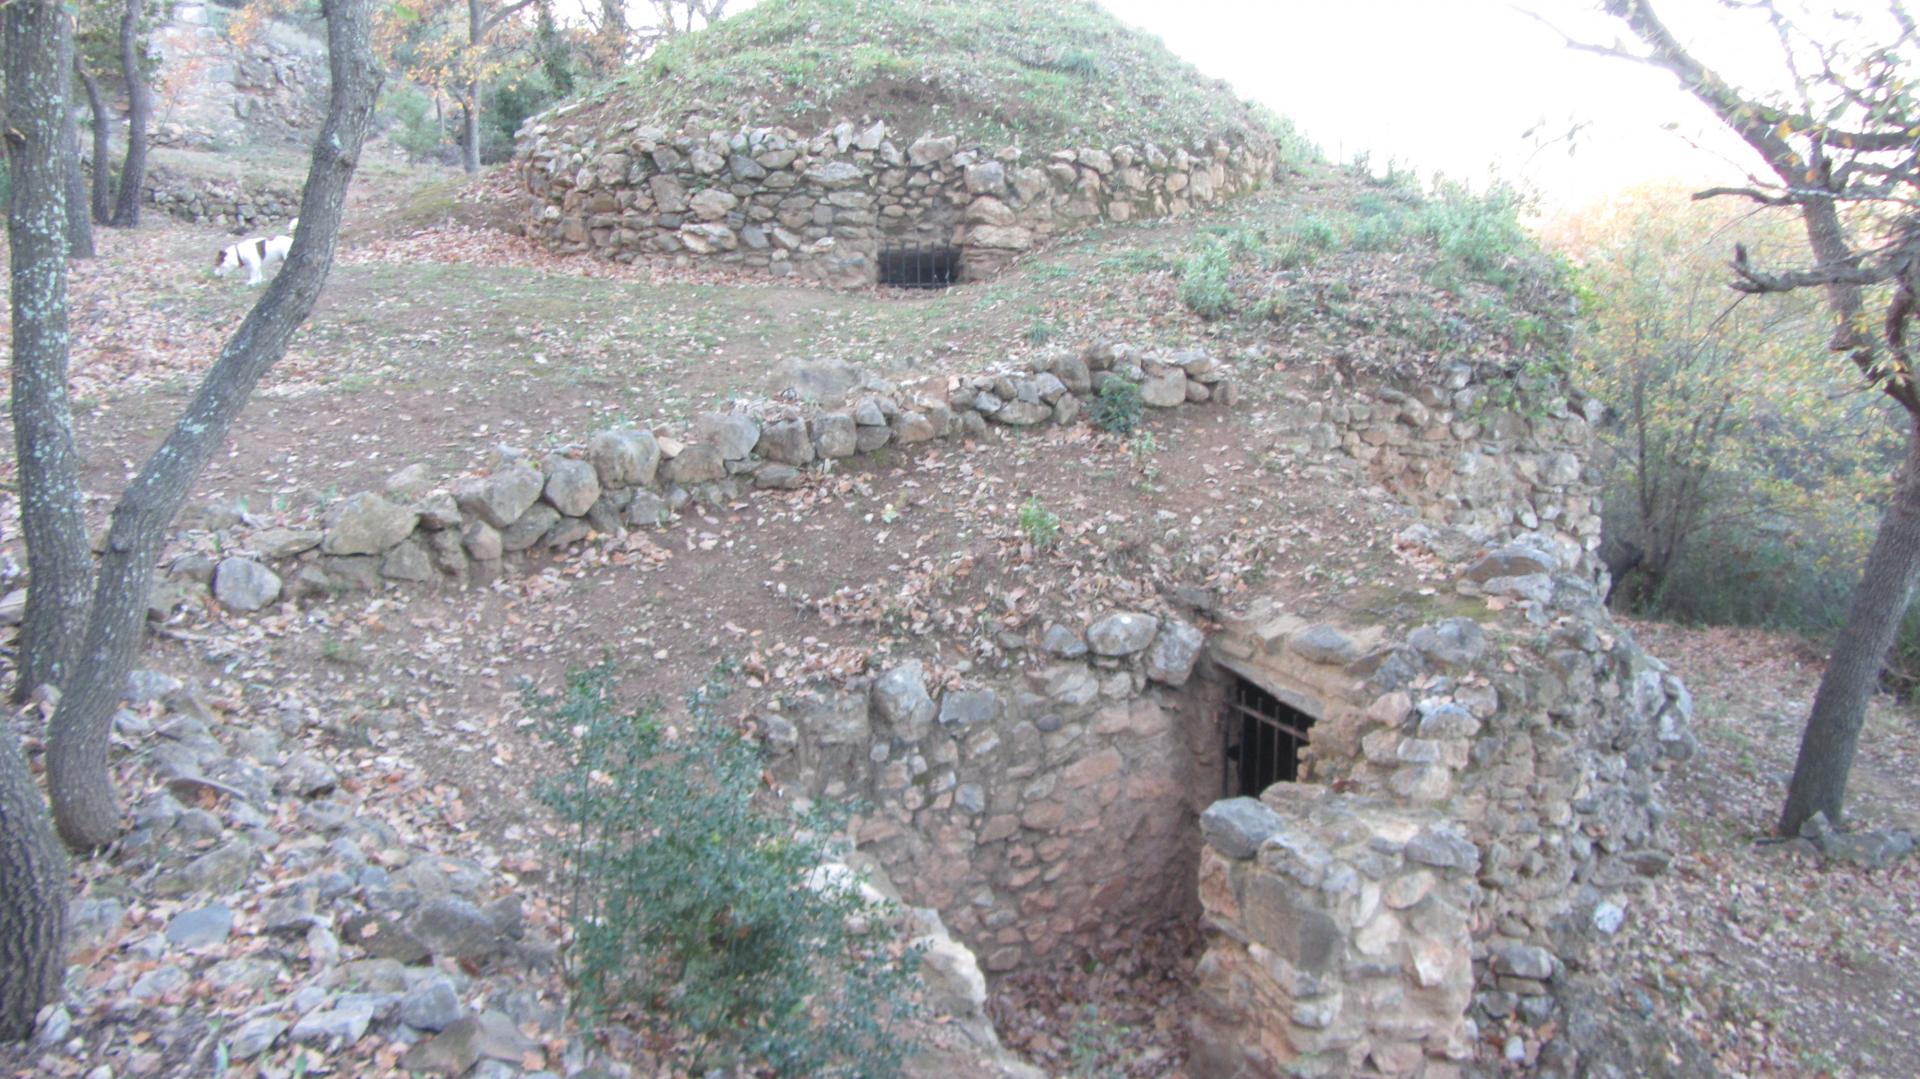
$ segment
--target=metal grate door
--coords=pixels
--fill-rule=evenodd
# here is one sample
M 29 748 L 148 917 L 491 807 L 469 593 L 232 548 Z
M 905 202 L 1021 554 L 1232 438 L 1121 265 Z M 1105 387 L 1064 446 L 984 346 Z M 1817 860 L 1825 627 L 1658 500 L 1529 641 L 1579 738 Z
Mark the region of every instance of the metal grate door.
M 1314 717 L 1286 704 L 1248 680 L 1235 676 L 1222 713 L 1222 797 L 1242 795 L 1256 797 L 1273 783 L 1298 779 L 1301 751 L 1307 744 Z

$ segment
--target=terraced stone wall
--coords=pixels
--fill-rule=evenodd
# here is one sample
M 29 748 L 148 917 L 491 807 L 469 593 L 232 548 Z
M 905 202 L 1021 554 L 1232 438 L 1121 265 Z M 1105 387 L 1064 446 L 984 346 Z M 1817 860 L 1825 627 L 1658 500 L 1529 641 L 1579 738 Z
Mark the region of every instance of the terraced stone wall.
M 219 225 L 252 233 L 281 232 L 299 212 L 301 193 L 297 185 L 254 184 L 189 176 L 158 166 L 149 168 L 143 187 L 145 201 L 156 209 L 176 219 L 194 223 Z
M 1058 234 L 1095 223 L 1172 216 L 1210 208 L 1265 185 L 1278 159 L 1273 146 L 1212 141 L 1191 147 L 1131 146 L 1067 148 L 1039 155 L 967 144 L 952 136 L 903 137 L 881 121 L 860 128 L 848 122 L 809 137 L 783 127 L 676 133 L 630 121 L 607 134 L 583 130 L 561 111 L 532 121 L 519 135 L 518 169 L 533 206 L 529 234 L 555 250 L 594 253 L 622 261 L 654 257 L 737 266 L 843 286 L 874 284 L 881 248 L 899 243 L 961 248 L 963 279 L 979 279 Z
M 1379 482 L 1431 524 L 1457 529 L 1480 543 L 1511 533 L 1532 533 L 1551 538 L 1564 556 L 1586 570 L 1596 570 L 1601 528 L 1600 485 L 1589 464 L 1593 450 L 1593 424 L 1601 415 L 1600 403 L 1579 393 L 1535 407 L 1505 407 L 1499 381 L 1461 364 L 1447 370 L 1439 381 L 1413 386 L 1373 386 L 1355 394 L 1349 401 L 1314 405 L 1317 423 L 1310 433 L 1317 447 L 1341 449 L 1364 463 Z
M 772 403 L 700 416 L 681 434 L 629 429 L 609 430 L 535 460 L 513 451 L 497 451 L 485 472 L 438 485 L 418 467 L 392 477 L 385 492 L 364 491 L 333 504 L 311 526 L 219 530 L 220 560 L 194 553 L 173 560 L 151 603 L 156 617 L 210 595 L 224 606 L 250 612 L 290 599 L 399 584 L 484 583 L 502 572 L 508 558 L 528 550 L 564 548 L 590 539 L 662 527 L 687 503 L 721 504 L 751 489 L 795 489 L 805 484 L 808 470 L 890 446 L 985 434 L 994 428 L 1081 421 L 1089 400 L 1109 378 L 1137 382 L 1147 408 L 1230 403 L 1235 397 L 1228 367 L 1203 350 L 1144 352 L 1125 345 L 1100 345 L 1078 355 L 1067 353 L 906 390 L 878 380 L 853 389 L 847 404 L 832 408 Z

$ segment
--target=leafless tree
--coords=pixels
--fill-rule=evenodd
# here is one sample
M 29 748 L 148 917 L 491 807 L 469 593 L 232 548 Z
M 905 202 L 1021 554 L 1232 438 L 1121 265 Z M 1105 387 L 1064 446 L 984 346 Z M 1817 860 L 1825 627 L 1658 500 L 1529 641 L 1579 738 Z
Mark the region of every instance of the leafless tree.
M 1915 385 L 1909 334 L 1920 286 L 1920 104 L 1908 74 L 1920 54 L 1920 33 L 1903 0 L 1886 0 L 1878 11 L 1829 12 L 1789 6 L 1781 0 L 1720 0 L 1733 13 L 1764 20 L 1779 44 L 1786 85 L 1779 91 L 1738 87 L 1696 56 L 1659 16 L 1651 0 L 1602 0 L 1603 10 L 1626 28 L 1632 39 L 1608 44 L 1568 40 L 1573 47 L 1664 69 L 1759 156 L 1765 167 L 1745 184 L 1702 191 L 1695 198 L 1734 197 L 1800 214 L 1809 256 L 1801 266 L 1762 268 L 1737 244 L 1731 262 L 1731 287 L 1749 294 L 1821 289 L 1836 326 L 1829 347 L 1849 359 L 1866 382 L 1898 404 L 1906 413 L 1907 453 L 1891 480 L 1890 498 L 1813 703 L 1777 830 L 1790 836 L 1818 812 L 1839 823 L 1865 711 L 1920 574 L 1920 389 Z

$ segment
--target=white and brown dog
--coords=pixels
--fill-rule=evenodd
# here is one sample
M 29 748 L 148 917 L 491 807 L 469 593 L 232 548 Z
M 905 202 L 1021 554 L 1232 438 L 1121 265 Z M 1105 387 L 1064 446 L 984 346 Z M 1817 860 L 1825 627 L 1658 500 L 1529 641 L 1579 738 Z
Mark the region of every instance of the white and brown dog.
M 293 243 L 291 235 L 298 227 L 297 217 L 289 224 L 288 233 L 269 238 L 261 237 L 247 239 L 223 248 L 215 258 L 214 276 L 223 278 L 244 266 L 248 272 L 248 286 L 259 285 L 263 280 L 263 271 L 285 260 Z

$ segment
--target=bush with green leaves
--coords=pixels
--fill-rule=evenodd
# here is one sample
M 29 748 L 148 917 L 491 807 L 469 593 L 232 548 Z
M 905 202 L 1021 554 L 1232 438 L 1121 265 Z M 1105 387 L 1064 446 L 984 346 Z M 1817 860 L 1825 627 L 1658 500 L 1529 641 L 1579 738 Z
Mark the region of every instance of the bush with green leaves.
M 1496 185 L 1478 196 L 1461 183 L 1440 182 L 1434 197 L 1422 210 L 1422 225 L 1445 260 L 1471 278 L 1503 289 L 1511 287 L 1524 277 L 1522 266 L 1537 259 L 1537 248 L 1519 221 L 1520 195 L 1504 185 Z
M 1230 284 L 1232 257 L 1227 245 L 1218 241 L 1209 243 L 1186 258 L 1182 263 L 1179 295 L 1182 302 L 1191 310 L 1205 319 L 1217 319 L 1230 313 L 1233 307 L 1233 297 Z
M 1060 530 L 1060 521 L 1057 515 L 1050 511 L 1035 496 L 1023 505 L 1019 512 L 1019 523 L 1030 544 L 1038 551 L 1043 551 L 1051 547 L 1057 540 Z
M 384 95 L 383 103 L 390 122 L 389 137 L 412 161 L 421 162 L 437 159 L 447 144 L 445 133 L 429 96 L 422 90 L 410 84 L 402 84 Z
M 528 697 L 568 764 L 539 793 L 567 824 L 573 937 L 566 956 L 579 1003 L 592 1021 L 631 1006 L 667 1018 L 699 1071 L 862 1077 L 894 1076 L 911 1045 L 899 1025 L 916 1013 L 911 1001 L 917 955 L 897 947 L 890 910 L 869 903 L 855 890 L 820 878 L 835 856 L 827 841 L 837 822 L 815 813 L 793 819 L 754 805 L 764 763 L 760 750 L 716 715 L 713 702 L 726 693 L 725 670 L 688 696 L 689 719 L 670 727 L 653 705 L 630 711 L 617 705 L 612 662 L 569 673 L 561 694 Z
M 1091 406 L 1090 415 L 1091 422 L 1100 429 L 1115 434 L 1128 435 L 1134 431 L 1143 416 L 1144 404 L 1138 383 L 1115 374 L 1104 381 Z

